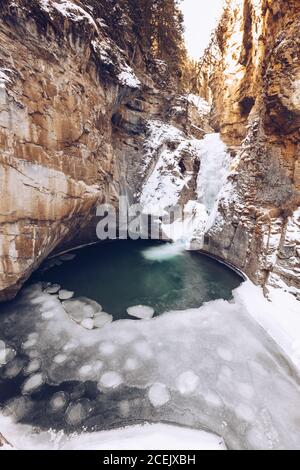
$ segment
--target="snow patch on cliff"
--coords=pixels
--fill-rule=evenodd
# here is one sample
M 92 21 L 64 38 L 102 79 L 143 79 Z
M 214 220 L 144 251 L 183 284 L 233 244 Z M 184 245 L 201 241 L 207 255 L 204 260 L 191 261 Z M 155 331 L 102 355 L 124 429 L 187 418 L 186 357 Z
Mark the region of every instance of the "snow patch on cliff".
M 203 140 L 191 139 L 174 126 L 157 121 L 149 121 L 148 126 L 148 137 L 145 143 L 144 175 L 148 175 L 142 189 L 140 200 L 146 214 L 163 215 L 166 209 L 176 206 L 180 201 L 185 190 L 193 191 L 192 184 L 195 177 L 195 166 L 191 162 L 200 163 L 200 169 L 197 179 L 197 186 L 193 200 L 188 201 L 184 208 L 183 219 L 177 219 L 171 223 L 162 223 L 163 233 L 173 240 L 185 239 L 189 247 L 197 249 L 202 247 L 204 234 L 212 224 L 217 214 L 217 208 L 219 195 L 226 181 L 229 171 L 230 158 L 225 145 L 222 141 L 219 134 L 207 134 Z M 189 168 L 185 168 L 186 163 L 185 156 L 189 154 Z M 151 167 L 153 160 L 156 164 L 153 169 Z M 194 241 L 190 245 L 190 240 Z
M 140 201 L 144 209 L 144 212 L 149 214 L 161 212 L 163 214 L 165 209 L 176 205 L 184 187 L 187 186 L 193 176 L 192 172 L 187 172 L 183 175 L 180 166 L 180 161 L 184 152 L 187 151 L 194 154 L 195 158 L 197 158 L 195 145 L 195 141 L 187 139 L 183 132 L 176 128 L 175 126 L 154 120 L 148 122 L 148 137 L 144 145 L 145 156 L 144 161 L 144 174 L 150 173 L 142 189 Z M 151 165 L 153 161 L 157 163 L 151 173 Z
M 123 86 L 126 86 L 132 88 L 139 88 L 141 84 L 140 80 L 137 78 L 132 69 L 128 64 L 122 66 L 122 69 L 118 76 L 118 78 L 120 82 Z
M 97 30 L 99 30 L 92 16 L 85 10 L 80 6 L 68 0 L 60 0 L 59 2 L 51 0 L 39 0 L 41 6 L 43 10 L 50 14 L 55 11 L 58 12 L 65 17 L 75 22 L 87 21 Z
M 6 86 L 6 84 L 11 83 L 10 73 L 12 73 L 12 71 L 10 69 L 6 68 L 1 68 L 0 66 L 0 88 L 5 88 Z
M 210 113 L 211 107 L 208 102 L 198 95 L 193 94 L 189 94 L 187 95 L 186 96 L 186 100 L 187 99 L 189 103 L 193 104 L 201 115 L 207 115 Z

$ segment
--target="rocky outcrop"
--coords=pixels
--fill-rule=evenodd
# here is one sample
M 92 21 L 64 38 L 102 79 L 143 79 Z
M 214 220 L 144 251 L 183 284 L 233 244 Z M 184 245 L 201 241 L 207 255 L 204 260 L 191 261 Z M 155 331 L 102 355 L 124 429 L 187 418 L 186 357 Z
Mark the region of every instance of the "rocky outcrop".
M 4 436 L 0 433 L 0 448 L 12 448 L 12 445 L 6 440 Z
M 220 130 L 223 139 L 232 150 L 235 156 L 227 184 L 220 198 L 217 217 L 214 224 L 205 237 L 205 250 L 226 260 L 246 272 L 253 281 L 264 286 L 279 286 L 299 296 L 300 275 L 300 222 L 299 133 L 300 105 L 299 95 L 300 63 L 299 21 L 300 5 L 297 0 L 230 0 L 227 5 L 211 48 L 207 53 L 209 57 L 206 67 L 203 94 L 208 94 L 208 86 L 213 97 L 212 123 Z
M 209 127 L 207 105 L 191 96 L 182 97 L 162 79 L 161 64 L 149 63 L 140 44 L 140 39 L 132 27 L 133 21 L 123 1 L 107 13 L 109 0 L 79 2 L 75 0 L 4 0 L 0 6 L 0 168 L 1 195 L 0 206 L 0 300 L 11 299 L 32 272 L 51 252 L 96 239 L 96 207 L 99 202 L 117 204 L 120 194 L 125 194 L 129 201 L 158 206 L 178 203 L 182 205 L 198 198 L 197 180 L 203 146 L 198 141 L 213 130 L 219 131 L 232 154 L 231 172 L 219 200 L 215 218 L 204 238 L 204 250 L 238 267 L 255 282 L 264 286 L 280 286 L 299 296 L 300 249 L 299 234 L 300 167 L 299 160 L 300 81 L 299 4 L 297 0 L 229 0 L 213 42 L 204 59 L 200 80 L 203 96 L 213 98 Z M 191 205 L 193 216 L 197 217 L 195 206 Z
M 148 121 L 157 118 L 177 125 L 186 134 L 195 111 L 191 105 L 179 109 L 176 90 L 170 91 L 164 82 L 164 89 L 151 78 L 150 67 L 144 56 L 132 27 L 132 20 L 124 2 L 112 7 L 110 0 L 93 1 L 41 0 L 4 0 L 0 6 L 0 179 L 1 189 L 0 212 L 0 300 L 11 299 L 32 272 L 53 251 L 96 239 L 96 206 L 100 201 L 116 204 L 121 193 L 133 200 L 147 174 L 141 175 L 141 164 L 143 160 L 143 145 L 149 131 Z M 205 133 L 199 121 L 191 132 L 200 136 Z

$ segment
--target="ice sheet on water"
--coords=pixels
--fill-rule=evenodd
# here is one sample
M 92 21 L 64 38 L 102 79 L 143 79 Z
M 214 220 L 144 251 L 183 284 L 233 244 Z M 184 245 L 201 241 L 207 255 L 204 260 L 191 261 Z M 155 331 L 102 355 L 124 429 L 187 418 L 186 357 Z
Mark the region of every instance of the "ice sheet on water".
M 12 379 L 16 377 L 20 374 L 24 367 L 24 359 L 22 359 L 17 357 L 12 360 L 8 362 L 8 364 L 4 367 L 1 375 L 5 378 Z
M 61 288 L 62 287 L 58 284 L 53 284 L 51 285 L 47 287 L 46 286 L 45 293 L 52 294 L 57 294 Z
M 148 395 L 151 403 L 154 407 L 160 407 L 164 405 L 169 402 L 170 398 L 170 394 L 166 386 L 163 384 L 157 383 L 159 384 L 154 384 L 150 387 Z
M 55 411 L 59 411 L 65 408 L 65 407 L 67 403 L 67 397 L 65 393 L 63 392 L 59 392 L 55 394 L 54 394 L 50 402 L 50 404 L 51 408 Z
M 62 300 L 66 300 L 70 299 L 74 296 L 74 292 L 65 290 L 63 289 L 61 289 L 58 294 L 59 299 Z
M 79 297 L 77 298 L 73 298 L 62 302 L 63 308 L 73 321 L 79 324 L 84 328 L 88 330 L 92 330 L 95 328 L 102 328 L 107 324 L 113 321 L 112 315 L 102 311 L 102 306 L 94 300 L 89 299 L 85 297 Z
M 94 324 L 95 328 L 102 328 L 107 324 L 111 323 L 113 320 L 113 316 L 103 311 L 95 315 L 94 320 Z
M 59 300 L 43 293 L 41 288 L 34 287 L 34 293 L 27 290 L 20 298 L 10 304 L 7 312 L 2 315 L 1 340 L 9 347 L 17 351 L 17 357 L 37 353 L 42 362 L 41 370 L 24 378 L 21 386 L 24 396 L 4 403 L 7 412 L 18 420 L 25 416 L 28 423 L 32 416 L 52 424 L 52 412 L 67 429 L 79 429 L 89 423 L 106 429 L 117 423 L 126 425 L 127 419 L 165 421 L 200 429 L 204 427 L 224 437 L 230 448 L 275 448 L 300 448 L 300 392 L 298 374 L 285 359 L 281 350 L 251 317 L 253 305 L 262 312 L 269 312 L 269 303 L 264 299 L 260 290 L 248 283 L 235 291 L 235 300 L 231 302 L 221 300 L 210 302 L 199 309 L 177 312 L 171 312 L 147 322 L 120 321 L 89 331 L 72 321 Z M 40 402 L 35 400 L 35 393 L 46 384 L 56 384 L 56 389 Z M 50 298 L 54 303 L 53 318 L 42 318 L 41 311 Z M 59 403 L 56 393 L 68 393 L 67 404 L 58 412 L 54 412 Z M 17 345 L 36 340 L 29 348 L 22 349 Z M 10 363 L 0 369 L 1 377 Z M 35 303 L 30 302 L 34 298 L 40 299 Z M 29 413 L 28 409 L 34 409 L 36 413 Z
M 151 319 L 154 315 L 155 311 L 152 307 L 140 305 L 137 306 L 129 307 L 127 310 L 128 315 L 139 319 Z
M 22 392 L 25 394 L 30 393 L 37 389 L 44 383 L 44 379 L 42 374 L 40 373 L 30 376 L 30 378 L 25 381 L 22 388 Z
M 177 380 L 177 387 L 180 393 L 184 395 L 187 395 L 192 393 L 196 390 L 199 385 L 199 377 L 192 371 L 186 371 L 179 376 Z
M 111 388 L 116 388 L 121 385 L 122 381 L 123 381 L 122 377 L 119 373 L 112 371 L 108 371 L 103 374 L 100 379 L 99 384 L 100 389 Z
M 0 344 L 0 367 L 1 365 L 5 365 L 8 363 L 14 358 L 16 354 L 15 350 L 9 347 L 3 342 L 2 343 L 2 348 Z
M 29 363 L 25 369 L 24 373 L 27 375 L 29 375 L 38 371 L 41 367 L 41 360 L 37 358 L 36 358 L 29 362 Z

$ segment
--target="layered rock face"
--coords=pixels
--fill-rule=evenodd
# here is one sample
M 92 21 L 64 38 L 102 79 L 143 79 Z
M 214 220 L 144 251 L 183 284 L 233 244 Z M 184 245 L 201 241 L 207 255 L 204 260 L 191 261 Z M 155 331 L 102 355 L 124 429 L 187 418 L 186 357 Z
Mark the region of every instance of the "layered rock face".
M 207 86 L 213 97 L 212 123 L 220 130 L 223 139 L 235 155 L 227 184 L 220 198 L 216 220 L 205 238 L 205 250 L 226 260 L 246 272 L 253 281 L 265 286 L 279 286 L 299 296 L 300 280 L 300 198 L 299 147 L 300 101 L 299 97 L 300 83 L 300 55 L 299 24 L 300 3 L 296 0 L 230 0 L 218 28 L 216 38 L 208 55 L 214 56 L 206 70 L 203 93 L 208 95 Z
M 0 41 L 1 86 L 0 91 L 0 146 L 1 158 L 0 177 L 1 183 L 0 256 L 0 287 L 2 299 L 12 297 L 37 264 L 63 240 L 87 224 L 90 213 L 97 201 L 105 197 L 112 198 L 116 190 L 107 177 L 116 173 L 111 142 L 111 110 L 116 99 L 116 87 L 100 86 L 96 64 L 92 59 L 91 39 L 95 34 L 91 16 L 85 15 L 77 23 L 54 10 L 50 10 L 45 3 L 31 2 L 2 2 L 1 10 Z
M 199 198 L 199 167 L 201 172 L 201 157 L 206 145 L 218 144 L 218 138 L 199 141 L 208 133 L 218 130 L 233 155 L 229 178 L 220 196 L 215 218 L 204 238 L 204 251 L 219 257 L 241 269 L 255 282 L 264 286 L 280 286 L 298 296 L 300 285 L 299 206 L 300 166 L 298 154 L 300 110 L 299 85 L 300 81 L 299 2 L 295 0 L 229 0 L 208 56 L 208 66 L 203 68 L 203 96 L 212 98 L 213 105 L 209 125 L 207 104 L 192 97 L 178 96 L 175 86 L 168 89 L 157 77 L 161 77 L 160 64 L 149 66 L 133 30 L 129 13 L 116 4 L 119 17 L 117 29 L 109 22 L 115 11 L 103 15 L 105 1 L 29 0 L 5 0 L 0 5 L 0 172 L 1 191 L 0 210 L 0 300 L 11 299 L 37 266 L 53 251 L 96 240 L 96 207 L 99 202 L 117 204 L 120 195 L 124 193 L 130 202 L 141 202 L 151 211 L 178 203 L 182 206 Z M 191 204 L 192 218 L 200 217 L 198 234 L 202 241 L 205 224 L 201 207 Z
M 121 193 L 133 200 L 148 173 L 142 169 L 144 141 L 149 131 L 148 121 L 157 118 L 177 123 L 184 133 L 189 120 L 176 111 L 176 93 L 160 89 L 159 84 L 154 84 L 139 45 L 139 39 L 134 35 L 130 15 L 114 2 L 51 0 L 5 0 L 0 4 L 0 179 L 1 189 L 0 212 L 0 300 L 11 299 L 37 266 L 53 251 L 96 239 L 96 207 L 99 202 L 116 204 Z M 106 21 L 119 16 L 117 29 Z M 196 126 L 193 132 L 203 135 L 203 131 Z

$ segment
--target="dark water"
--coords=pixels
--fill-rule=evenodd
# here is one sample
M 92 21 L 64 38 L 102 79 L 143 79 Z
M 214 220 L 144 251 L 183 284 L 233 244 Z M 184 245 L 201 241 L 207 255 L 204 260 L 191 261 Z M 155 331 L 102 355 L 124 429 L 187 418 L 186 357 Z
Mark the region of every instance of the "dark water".
M 180 250 L 168 253 L 168 247 L 164 244 L 146 241 L 117 241 L 112 243 L 87 247 L 76 252 L 76 258 L 71 261 L 66 261 L 59 266 L 52 267 L 39 276 L 41 280 L 59 284 L 65 289 L 74 291 L 76 296 L 84 296 L 95 300 L 102 305 L 104 310 L 113 315 L 115 319 L 128 318 L 126 311 L 128 307 L 138 305 L 145 305 L 153 307 L 157 315 L 173 309 L 178 310 L 197 307 L 208 301 L 220 298 L 227 300 L 232 297 L 232 291 L 240 285 L 242 280 L 237 274 L 225 266 L 199 253 Z M 145 259 L 150 248 L 158 248 L 154 255 L 155 259 Z

